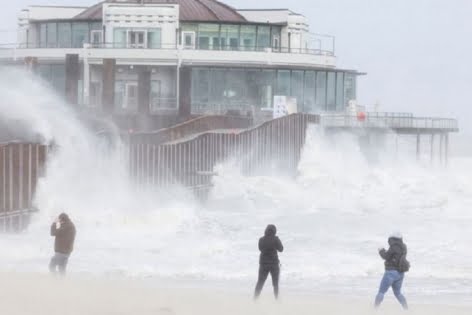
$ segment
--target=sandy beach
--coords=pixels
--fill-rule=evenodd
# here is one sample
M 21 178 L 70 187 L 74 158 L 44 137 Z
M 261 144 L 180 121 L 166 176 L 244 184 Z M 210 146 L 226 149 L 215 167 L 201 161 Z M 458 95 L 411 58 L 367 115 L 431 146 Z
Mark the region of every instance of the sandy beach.
M 73 275 L 65 278 L 52 277 L 46 274 L 16 273 L 0 273 L 0 298 L 2 302 L 1 314 L 18 315 L 45 314 L 49 315 L 120 314 L 143 314 L 163 315 L 176 314 L 183 315 L 258 314 L 326 314 L 379 314 L 371 306 L 371 301 L 367 299 L 300 295 L 285 293 L 279 301 L 275 302 L 271 295 L 271 287 L 267 287 L 259 301 L 253 302 L 251 293 L 219 288 L 179 288 L 173 285 L 168 288 L 164 286 L 152 286 L 149 281 L 134 279 L 120 279 L 96 278 Z M 411 305 L 410 313 L 421 315 L 444 314 L 452 315 L 471 314 L 472 307 L 440 304 Z M 389 295 L 379 313 L 392 314 L 402 313 L 401 309 Z

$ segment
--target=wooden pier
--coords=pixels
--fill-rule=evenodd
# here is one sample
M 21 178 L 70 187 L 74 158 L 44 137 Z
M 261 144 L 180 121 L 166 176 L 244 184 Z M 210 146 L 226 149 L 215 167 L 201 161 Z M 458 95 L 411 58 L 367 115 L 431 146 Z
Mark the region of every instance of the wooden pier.
M 290 176 L 296 176 L 309 125 L 313 124 L 332 131 L 346 131 L 356 133 L 363 139 L 368 135 L 379 133 L 393 133 L 399 135 L 409 135 L 416 138 L 416 154 L 419 159 L 424 138 L 429 137 L 431 159 L 437 156 L 443 165 L 447 163 L 449 147 L 449 133 L 458 131 L 457 121 L 449 119 L 423 118 L 374 113 L 363 116 L 294 114 L 271 120 L 255 126 L 251 118 L 245 117 L 217 116 L 202 116 L 168 128 L 146 133 L 128 133 L 124 136 L 126 147 L 125 153 L 131 179 L 139 186 L 155 187 L 159 189 L 174 185 L 184 186 L 194 191 L 203 201 L 211 189 L 215 168 L 219 163 L 234 162 L 245 175 L 261 175 L 282 174 Z M 20 230 L 27 224 L 29 212 L 34 210 L 33 201 L 37 183 L 46 162 L 48 146 L 33 143 L 9 142 L 0 145 L 0 230 Z
M 46 159 L 47 150 L 46 146 L 32 143 L 20 143 L 12 142 L 10 143 L 0 144 L 0 231 L 15 231 L 23 229 L 28 224 L 28 213 L 34 210 L 32 202 L 38 180 L 42 174 L 42 168 L 45 163 Z

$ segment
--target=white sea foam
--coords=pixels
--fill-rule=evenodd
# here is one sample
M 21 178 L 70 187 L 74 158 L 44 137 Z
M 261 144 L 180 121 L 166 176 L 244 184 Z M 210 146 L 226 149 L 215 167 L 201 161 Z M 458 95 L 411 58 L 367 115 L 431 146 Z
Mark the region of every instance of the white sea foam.
M 231 281 L 252 285 L 258 262 L 257 240 L 268 222 L 276 224 L 286 249 L 281 256 L 284 282 L 293 287 L 330 292 L 374 292 L 383 265 L 377 254 L 377 247 L 386 246 L 386 238 L 393 230 L 401 230 L 409 247 L 412 269 L 408 276 L 412 291 L 418 294 L 434 295 L 440 292 L 465 295 L 471 292 L 472 276 L 472 255 L 470 248 L 472 217 L 472 157 L 451 158 L 448 168 L 431 166 L 427 157 L 418 163 L 414 158 L 414 145 L 406 138 L 400 138 L 397 152 L 393 135 L 386 136 L 385 146 L 368 150 L 370 156 L 360 147 L 355 135 L 341 134 L 328 136 L 315 127 L 310 129 L 299 167 L 299 176 L 293 179 L 278 175 L 247 177 L 242 175 L 236 162 L 232 161 L 216 166 L 215 186 L 205 207 L 196 202 L 190 194 L 181 188 L 159 191 L 151 188 L 137 189 L 128 179 L 126 167 L 119 146 L 115 148 L 104 147 L 102 141 L 85 127 L 68 107 L 42 84 L 24 74 L 11 70 L 2 70 L 0 77 L 0 108 L 3 118 L 26 121 L 32 130 L 55 142 L 59 148 L 50 158 L 46 175 L 39 184 L 35 202 L 40 211 L 27 231 L 19 235 L 1 235 L 0 242 L 2 253 L 0 268 L 33 271 L 45 270 L 51 252 L 52 240 L 48 235 L 49 223 L 60 211 L 67 211 L 76 224 L 78 231 L 76 249 L 70 262 L 70 271 L 103 274 L 116 273 L 131 276 L 156 276 Z

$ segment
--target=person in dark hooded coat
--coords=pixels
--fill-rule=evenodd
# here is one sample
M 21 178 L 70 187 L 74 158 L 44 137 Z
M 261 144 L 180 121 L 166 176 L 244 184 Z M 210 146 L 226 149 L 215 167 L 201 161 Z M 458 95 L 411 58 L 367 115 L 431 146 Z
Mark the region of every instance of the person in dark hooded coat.
M 280 264 L 278 256 L 278 252 L 283 252 L 283 246 L 281 240 L 276 236 L 277 230 L 275 225 L 269 224 L 265 230 L 264 236 L 260 238 L 258 244 L 260 252 L 258 281 L 255 289 L 255 293 L 254 297 L 257 299 L 261 292 L 269 273 L 271 274 L 275 298 L 278 298 L 279 290 L 279 286 Z
M 55 241 L 54 246 L 55 255 L 51 259 L 49 266 L 50 273 L 55 273 L 57 268 L 60 274 L 65 274 L 68 261 L 69 257 L 73 250 L 76 233 L 76 230 L 74 225 L 67 214 L 61 213 L 56 221 L 51 225 L 50 234 L 55 237 Z
M 379 250 L 379 254 L 385 261 L 385 272 L 380 285 L 379 291 L 375 300 L 375 307 L 379 307 L 383 300 L 385 294 L 392 286 L 393 293 L 404 309 L 408 309 L 408 305 L 406 300 L 401 291 L 404 278 L 404 272 L 406 271 L 401 268 L 402 264 L 401 262 L 402 258 L 406 261 L 407 247 L 404 243 L 401 233 L 394 233 L 388 238 L 389 250 L 381 249 Z

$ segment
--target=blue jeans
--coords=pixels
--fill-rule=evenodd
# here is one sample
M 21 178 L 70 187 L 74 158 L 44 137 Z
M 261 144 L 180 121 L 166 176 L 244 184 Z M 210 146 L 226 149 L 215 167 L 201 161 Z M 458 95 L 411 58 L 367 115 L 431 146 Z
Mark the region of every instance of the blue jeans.
M 63 275 L 65 274 L 69 256 L 70 255 L 66 254 L 55 252 L 55 254 L 51 259 L 49 266 L 49 269 L 51 273 L 55 273 L 57 268 L 59 272 L 59 273 Z
M 375 306 L 378 307 L 382 302 L 384 298 L 385 293 L 392 287 L 393 293 L 404 309 L 408 309 L 408 305 L 406 300 L 401 291 L 404 278 L 404 273 L 401 273 L 395 270 L 387 270 L 384 275 L 380 284 L 380 288 L 375 300 Z

